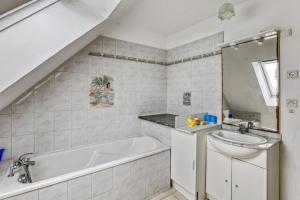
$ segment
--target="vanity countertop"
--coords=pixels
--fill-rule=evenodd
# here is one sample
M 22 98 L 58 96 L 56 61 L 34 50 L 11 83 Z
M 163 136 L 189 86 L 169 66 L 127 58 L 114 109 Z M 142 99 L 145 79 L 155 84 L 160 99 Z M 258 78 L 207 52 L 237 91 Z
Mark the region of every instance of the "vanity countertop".
M 185 126 L 185 122 L 181 124 L 184 124 L 183 126 L 176 127 L 176 120 L 175 118 L 179 116 L 177 115 L 165 113 L 164 114 L 160 114 L 150 115 L 139 116 L 139 120 L 140 119 L 152 122 L 158 124 L 163 125 L 188 134 L 194 134 L 201 131 L 206 130 L 221 128 L 221 125 L 219 124 L 212 124 L 190 127 L 186 125 Z
M 206 130 L 221 128 L 221 125 L 219 124 L 206 124 L 208 125 L 203 125 L 192 127 L 187 126 L 179 127 L 175 128 L 176 130 L 190 134 L 194 134 L 201 131 Z
M 9 160 L 4 160 L 6 161 L 1 161 L 0 164 L 0 180 L 2 180 L 2 179 L 6 173 L 9 167 L 9 165 L 13 162 Z
M 269 149 L 275 145 L 281 142 L 281 139 L 275 138 L 268 138 L 267 136 L 267 141 L 268 139 L 267 143 L 260 145 L 257 146 L 257 150 L 258 149 L 266 150 Z
M 170 114 L 166 113 L 162 114 L 150 115 L 143 116 L 139 116 L 139 119 L 141 119 L 155 123 L 166 126 L 173 128 L 175 128 L 175 118 L 177 115 Z
M 267 142 L 264 144 L 262 144 L 254 146 L 251 147 L 251 146 L 244 145 L 244 147 L 252 148 L 256 149 L 267 150 L 274 146 L 275 145 L 281 142 L 281 139 L 279 138 L 270 137 L 266 135 L 259 135 L 259 136 L 263 137 L 267 139 Z M 257 135 L 259 134 L 251 134 L 251 133 L 248 135 Z

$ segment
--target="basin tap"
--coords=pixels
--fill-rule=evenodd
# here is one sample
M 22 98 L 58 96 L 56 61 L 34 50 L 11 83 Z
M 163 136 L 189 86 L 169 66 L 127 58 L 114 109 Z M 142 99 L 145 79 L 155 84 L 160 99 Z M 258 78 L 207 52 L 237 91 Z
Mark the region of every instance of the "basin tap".
M 34 154 L 32 153 L 27 153 L 22 155 L 17 159 L 18 160 L 13 161 L 13 165 L 10 168 L 8 177 L 12 177 L 14 176 L 16 171 L 18 171 L 22 167 L 25 173 L 25 174 L 20 175 L 19 180 L 19 182 L 24 183 L 32 183 L 32 180 L 31 175 L 29 171 L 29 166 L 31 166 L 35 165 L 35 161 L 32 161 L 26 156 Z
M 240 124 L 239 125 L 239 132 L 242 134 L 244 134 L 248 132 L 249 131 L 248 127 L 247 127 L 242 123 Z
M 252 129 L 255 128 L 254 122 L 250 121 L 248 123 L 248 129 Z
M 242 123 L 239 124 L 239 132 L 242 134 L 248 133 L 249 131 L 249 129 L 253 129 L 255 127 L 253 122 L 251 121 L 250 120 L 247 124 L 247 126 L 246 126 Z

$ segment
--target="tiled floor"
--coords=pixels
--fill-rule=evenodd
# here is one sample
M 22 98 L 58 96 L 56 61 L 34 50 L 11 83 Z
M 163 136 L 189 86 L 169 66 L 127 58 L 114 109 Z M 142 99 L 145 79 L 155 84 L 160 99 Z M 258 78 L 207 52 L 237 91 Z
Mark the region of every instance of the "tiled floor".
M 184 196 L 174 189 L 170 189 L 170 190 L 161 194 L 157 196 L 150 200 L 187 200 Z

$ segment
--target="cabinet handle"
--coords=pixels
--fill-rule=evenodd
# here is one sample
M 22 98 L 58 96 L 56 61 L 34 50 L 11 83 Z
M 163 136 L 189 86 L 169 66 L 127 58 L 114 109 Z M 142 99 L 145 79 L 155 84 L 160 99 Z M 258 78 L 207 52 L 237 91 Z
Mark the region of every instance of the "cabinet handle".
M 235 185 L 236 188 L 240 187 L 238 186 L 240 185 Z
M 225 182 L 228 183 L 228 180 L 226 178 Z

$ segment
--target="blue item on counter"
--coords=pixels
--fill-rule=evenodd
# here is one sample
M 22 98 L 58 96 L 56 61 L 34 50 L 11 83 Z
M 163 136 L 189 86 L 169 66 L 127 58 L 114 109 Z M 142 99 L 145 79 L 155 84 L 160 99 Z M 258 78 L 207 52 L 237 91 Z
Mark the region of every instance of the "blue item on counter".
M 203 120 L 206 121 L 207 121 L 207 114 L 208 116 L 207 112 L 204 116 Z
M 217 122 L 217 116 L 213 115 L 205 114 L 204 119 L 204 121 L 214 124 L 218 123 Z
M 229 113 L 228 116 L 228 118 L 233 118 L 233 114 L 231 113 Z
M 0 160 L 1 162 L 4 156 L 5 149 L 0 149 Z
M 211 120 L 211 115 L 207 114 L 205 116 L 205 120 L 206 122 L 210 122 Z
M 212 115 L 211 118 L 211 123 L 212 121 L 215 125 L 217 122 L 217 116 Z
M 206 121 L 206 115 L 208 114 L 206 114 L 204 115 L 202 120 L 205 121 Z

